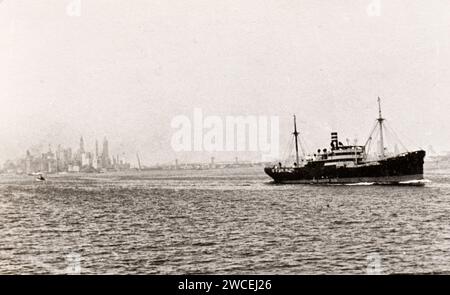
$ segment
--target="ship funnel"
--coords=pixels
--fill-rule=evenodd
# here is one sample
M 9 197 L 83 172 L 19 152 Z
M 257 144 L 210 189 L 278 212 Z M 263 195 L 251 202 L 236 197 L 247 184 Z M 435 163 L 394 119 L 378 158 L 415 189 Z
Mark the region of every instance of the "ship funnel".
M 331 135 L 331 146 L 332 150 L 337 149 L 338 147 L 338 133 L 336 132 L 332 132 Z

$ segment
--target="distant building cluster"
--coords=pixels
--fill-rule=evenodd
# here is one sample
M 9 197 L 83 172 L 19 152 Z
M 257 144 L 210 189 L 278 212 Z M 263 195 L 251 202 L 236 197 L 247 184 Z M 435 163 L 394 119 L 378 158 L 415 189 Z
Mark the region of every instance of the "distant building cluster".
M 31 154 L 29 150 L 26 153 L 25 157 L 15 161 L 8 161 L 4 164 L 3 171 L 11 173 L 28 174 L 37 172 L 46 173 L 71 172 L 100 172 L 126 170 L 130 169 L 131 165 L 118 156 L 110 156 L 108 139 L 104 139 L 101 152 L 97 140 L 95 144 L 95 152 L 90 152 L 85 150 L 85 145 L 83 137 L 81 137 L 79 147 L 75 152 L 70 148 L 63 148 L 60 144 L 54 152 L 50 146 L 47 152 L 36 155 Z
M 174 164 L 160 165 L 149 167 L 145 167 L 141 170 L 200 170 L 221 169 L 235 168 L 252 167 L 257 167 L 266 165 L 271 163 L 261 162 L 239 161 L 237 157 L 235 158 L 234 162 L 216 162 L 214 157 L 211 158 L 209 163 L 180 163 L 178 159 L 176 159 Z
M 429 148 L 427 151 L 427 156 L 425 159 L 424 167 L 428 170 L 435 170 L 446 169 L 444 170 L 450 169 L 450 151 L 438 154 L 431 149 Z

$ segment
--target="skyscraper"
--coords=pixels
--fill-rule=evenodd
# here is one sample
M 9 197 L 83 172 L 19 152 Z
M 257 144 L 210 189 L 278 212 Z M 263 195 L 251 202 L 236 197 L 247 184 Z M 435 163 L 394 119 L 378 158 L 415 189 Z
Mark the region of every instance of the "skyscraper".
M 85 152 L 84 145 L 84 141 L 82 136 L 81 135 L 80 142 L 80 154 L 83 154 Z
M 102 160 L 102 167 L 107 168 L 109 168 L 111 165 L 111 161 L 109 157 L 109 152 L 108 141 L 106 137 L 105 136 L 103 143 Z
M 99 156 L 98 140 L 96 140 L 95 143 L 95 153 L 92 160 L 92 166 L 94 169 L 98 169 L 101 168 L 102 164 L 102 162 Z

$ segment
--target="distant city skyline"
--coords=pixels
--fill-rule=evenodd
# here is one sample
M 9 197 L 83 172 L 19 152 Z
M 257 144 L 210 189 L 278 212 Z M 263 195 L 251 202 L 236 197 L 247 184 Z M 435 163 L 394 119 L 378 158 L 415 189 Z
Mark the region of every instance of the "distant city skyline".
M 40 172 L 45 173 L 74 172 L 99 172 L 111 170 L 126 170 L 132 167 L 121 155 L 115 154 L 111 155 L 109 145 L 108 139 L 104 136 L 101 152 L 99 149 L 98 140 L 95 140 L 95 150 L 93 151 L 86 149 L 83 135 L 79 140 L 79 144 L 77 148 L 66 147 L 60 144 L 53 148 L 49 143 L 47 151 L 31 151 L 27 149 L 24 156 L 8 160 L 2 164 L 2 170 L 6 172 L 23 173 L 27 174 Z

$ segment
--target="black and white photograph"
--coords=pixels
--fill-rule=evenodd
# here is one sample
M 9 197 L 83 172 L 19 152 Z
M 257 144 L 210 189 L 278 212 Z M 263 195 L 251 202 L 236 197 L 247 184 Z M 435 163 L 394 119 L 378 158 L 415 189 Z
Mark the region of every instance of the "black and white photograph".
M 276 285 L 271 276 L 298 275 L 337 275 L 450 274 L 450 1 L 389 0 L 132 0 L 0 0 L 0 275 L 217 275 L 270 276 L 254 280 L 220 280 L 221 284 L 185 279 L 176 280 L 171 290 L 212 293 L 215 289 L 269 291 Z

